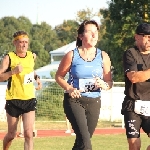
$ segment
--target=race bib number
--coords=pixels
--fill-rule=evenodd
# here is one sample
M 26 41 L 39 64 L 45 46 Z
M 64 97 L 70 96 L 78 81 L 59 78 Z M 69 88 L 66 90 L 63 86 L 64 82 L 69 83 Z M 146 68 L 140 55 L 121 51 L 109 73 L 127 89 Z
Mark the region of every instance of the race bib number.
M 79 89 L 85 92 L 91 92 L 98 89 L 99 88 L 96 88 L 95 84 L 95 80 L 93 79 L 79 79 Z
M 28 84 L 33 82 L 34 80 L 34 72 L 32 72 L 28 74 L 25 74 L 24 79 L 24 84 Z
M 138 114 L 146 116 L 150 116 L 150 101 L 146 101 L 139 100 L 135 101 L 135 103 L 134 112 Z

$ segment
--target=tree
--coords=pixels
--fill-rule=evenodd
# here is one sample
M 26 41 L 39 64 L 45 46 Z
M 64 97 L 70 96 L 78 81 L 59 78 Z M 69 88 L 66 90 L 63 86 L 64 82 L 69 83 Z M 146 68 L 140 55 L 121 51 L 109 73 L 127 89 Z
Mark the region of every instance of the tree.
M 144 11 L 144 7 L 138 7 L 140 6 L 144 6 L 145 4 L 145 0 L 140 0 L 142 1 L 136 0 L 128 0 L 124 1 L 120 0 L 112 0 L 110 1 L 108 9 L 100 9 L 100 12 L 103 16 L 101 28 L 102 33 L 103 33 L 100 46 L 108 53 L 111 58 L 112 64 L 114 68 L 114 81 L 124 81 L 123 71 L 122 62 L 123 52 L 134 45 L 134 35 L 136 27 L 138 24 L 144 21 L 143 15 L 141 15 Z
M 20 26 L 16 27 L 16 30 L 23 30 L 27 32 L 28 33 L 30 33 L 31 27 L 32 29 L 32 24 L 30 20 L 26 17 L 24 16 L 19 16 L 21 17 L 17 17 L 19 18 L 17 19 L 19 23 L 19 25 Z
M 100 17 L 100 13 L 98 12 L 94 12 L 93 9 L 87 8 L 85 9 L 83 9 L 77 12 L 77 14 L 76 21 L 80 23 L 84 21 L 85 20 L 91 20 L 95 17 Z
M 68 44 L 71 42 L 75 41 L 76 39 L 77 34 L 76 32 L 79 25 L 76 21 L 72 20 L 66 20 L 68 21 L 64 21 L 63 24 L 56 26 L 55 29 L 56 32 L 59 40 L 60 40 L 62 45 L 61 46 Z
M 35 53 L 37 55 L 35 63 L 35 69 L 39 68 L 48 64 L 49 62 L 50 64 L 50 57 L 49 53 L 45 50 L 44 51 L 44 46 L 41 44 L 43 43 L 41 43 L 37 40 L 32 40 L 30 45 L 31 49 L 31 51 Z

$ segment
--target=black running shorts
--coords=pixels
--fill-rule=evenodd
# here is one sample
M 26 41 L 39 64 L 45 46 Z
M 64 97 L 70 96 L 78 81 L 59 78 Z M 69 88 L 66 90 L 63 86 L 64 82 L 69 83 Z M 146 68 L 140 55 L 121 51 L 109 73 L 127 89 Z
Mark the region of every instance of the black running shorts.
M 14 117 L 18 118 L 19 116 L 25 113 L 27 113 L 31 111 L 35 111 L 36 110 L 36 106 L 37 102 L 36 98 L 31 98 L 33 99 L 25 100 L 17 100 L 19 99 L 15 100 L 17 99 L 11 100 L 6 100 L 5 108 L 7 113 L 11 116 Z
M 147 136 L 150 132 L 150 117 L 146 116 L 139 115 L 133 112 L 126 112 L 124 113 L 124 117 L 126 132 L 127 138 L 139 138 L 140 136 L 140 129 L 141 127 L 146 134 L 147 132 Z

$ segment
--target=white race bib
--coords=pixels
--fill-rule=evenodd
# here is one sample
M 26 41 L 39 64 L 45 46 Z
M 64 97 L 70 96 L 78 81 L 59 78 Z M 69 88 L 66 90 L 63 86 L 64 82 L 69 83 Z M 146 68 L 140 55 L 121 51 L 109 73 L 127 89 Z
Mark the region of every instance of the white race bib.
M 32 72 L 28 74 L 25 74 L 24 79 L 24 84 L 26 84 L 33 83 L 34 79 L 34 72 Z
M 96 89 L 95 83 L 95 79 L 79 79 L 79 89 L 85 92 L 91 92 L 98 89 L 97 87 Z
M 146 116 L 150 116 L 150 101 L 146 101 L 139 100 L 135 101 L 135 103 L 134 112 L 138 114 Z

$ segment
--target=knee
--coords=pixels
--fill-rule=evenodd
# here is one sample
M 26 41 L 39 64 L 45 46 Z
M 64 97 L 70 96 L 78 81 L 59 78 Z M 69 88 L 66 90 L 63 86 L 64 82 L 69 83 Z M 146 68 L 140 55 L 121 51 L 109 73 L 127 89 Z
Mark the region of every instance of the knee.
M 6 136 L 7 136 L 7 139 L 12 140 L 16 137 L 16 132 L 8 132 Z
M 25 130 L 24 133 L 24 138 L 25 138 L 29 139 L 33 137 L 33 132 L 29 131 L 30 130 Z
M 141 146 L 141 142 L 139 138 L 134 138 L 129 140 L 128 139 L 129 146 L 129 150 L 133 150 L 136 149 L 136 150 L 140 150 Z

